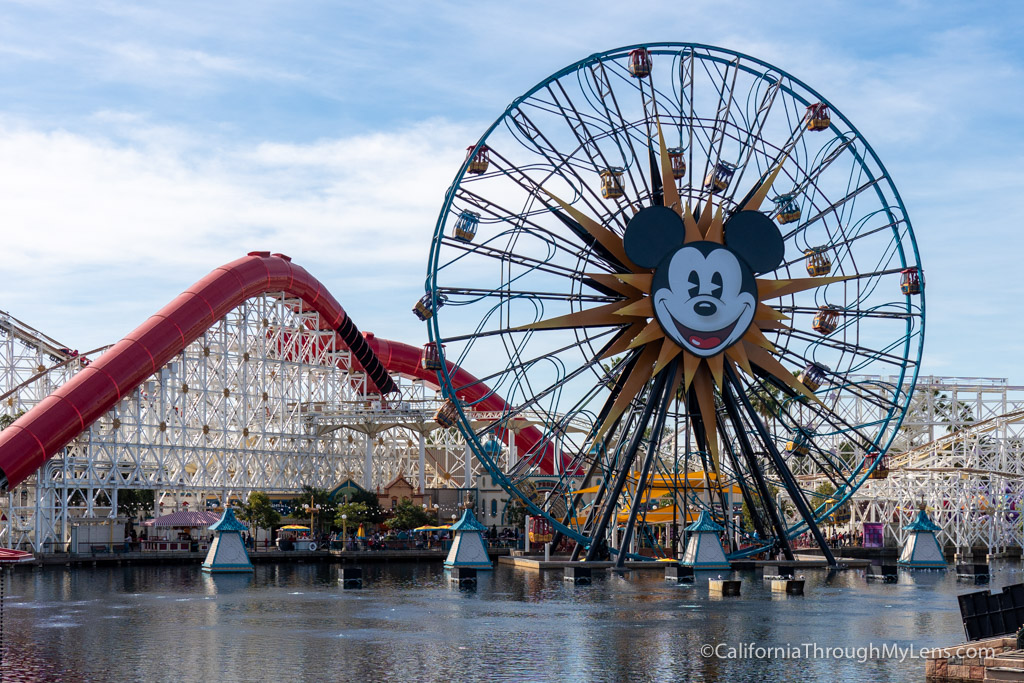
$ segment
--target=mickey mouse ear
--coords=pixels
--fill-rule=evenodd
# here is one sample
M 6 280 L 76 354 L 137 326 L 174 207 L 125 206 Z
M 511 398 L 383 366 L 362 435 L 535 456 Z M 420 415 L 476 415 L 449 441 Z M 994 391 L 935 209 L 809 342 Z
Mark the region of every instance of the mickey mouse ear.
M 666 255 L 683 245 L 685 238 L 685 227 L 681 217 L 674 210 L 661 206 L 652 206 L 641 209 L 628 223 L 623 239 L 623 243 L 626 254 L 639 267 L 650 268 L 656 267 Z
M 758 211 L 747 210 L 738 212 L 731 216 L 724 226 L 724 236 L 726 246 L 743 258 L 755 274 L 770 272 L 779 267 L 784 259 L 785 245 L 779 229 L 773 221 Z

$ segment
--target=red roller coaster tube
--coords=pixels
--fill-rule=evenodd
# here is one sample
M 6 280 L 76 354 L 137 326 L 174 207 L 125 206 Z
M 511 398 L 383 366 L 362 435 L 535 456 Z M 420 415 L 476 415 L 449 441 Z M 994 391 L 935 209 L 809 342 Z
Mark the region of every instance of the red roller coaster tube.
M 415 347 L 361 335 L 338 302 L 319 281 L 280 253 L 252 252 L 246 256 L 215 270 L 191 287 L 0 433 L 0 485 L 15 487 L 36 471 L 40 466 L 212 326 L 218 320 L 246 300 L 263 293 L 281 291 L 298 298 L 319 314 L 321 329 L 333 329 L 367 374 L 368 390 L 385 394 L 397 389 L 387 372 L 398 372 L 434 383 L 435 375 L 420 368 Z M 466 398 L 483 410 L 504 410 L 505 403 L 467 373 L 454 368 L 458 385 L 473 385 L 466 390 Z M 516 443 L 524 456 L 541 441 L 540 431 L 531 427 L 520 431 Z M 551 446 L 532 456 L 541 460 L 541 471 L 551 472 Z M 377 355 L 380 351 L 387 357 L 383 365 Z

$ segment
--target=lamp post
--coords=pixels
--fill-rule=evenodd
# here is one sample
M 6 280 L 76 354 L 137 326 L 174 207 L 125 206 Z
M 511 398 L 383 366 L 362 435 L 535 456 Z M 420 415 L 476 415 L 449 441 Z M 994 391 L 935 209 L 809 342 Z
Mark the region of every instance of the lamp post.
M 343 513 L 341 516 L 343 523 L 343 529 L 342 550 L 344 551 L 347 546 L 347 514 Z
M 321 509 L 321 505 L 317 504 L 314 504 L 314 497 L 312 496 L 309 504 L 304 504 L 304 509 L 310 514 L 310 535 L 311 537 L 315 536 L 315 529 L 314 524 L 315 514 Z

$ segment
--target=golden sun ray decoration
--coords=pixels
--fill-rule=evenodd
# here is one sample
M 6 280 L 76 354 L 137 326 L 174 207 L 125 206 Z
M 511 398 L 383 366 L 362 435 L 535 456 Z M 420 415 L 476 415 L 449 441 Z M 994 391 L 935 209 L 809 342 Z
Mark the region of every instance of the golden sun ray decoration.
M 736 258 L 722 257 L 715 252 L 742 250 L 742 245 L 727 240 L 731 228 L 742 239 L 760 239 L 760 233 L 779 232 L 772 221 L 758 211 L 785 162 L 784 158 L 727 221 L 720 206 L 714 206 L 712 193 L 697 217 L 679 197 L 661 128 L 657 123 L 663 205 L 638 210 L 622 237 L 544 189 L 544 193 L 629 270 L 617 273 L 588 273 L 584 275 L 622 295 L 619 301 L 532 323 L 518 328 L 522 330 L 623 326 L 599 361 L 636 348 L 639 356 L 608 414 L 593 437 L 600 440 L 652 378 L 667 368 L 674 359 L 681 357 L 680 369 L 670 381 L 672 393 L 682 386 L 684 393 L 694 390 L 707 439 L 715 474 L 719 473 L 714 391 L 721 391 L 726 364 L 753 377 L 755 365 L 810 400 L 819 399 L 777 360 L 775 347 L 765 338 L 764 330 L 789 329 L 784 321 L 789 318 L 765 303 L 773 299 L 848 279 L 844 277 L 817 277 L 793 279 L 753 278 L 746 312 L 735 318 L 732 327 L 722 328 L 717 335 L 700 332 L 683 325 L 671 310 L 675 302 L 662 294 L 680 281 L 672 279 L 686 273 L 694 261 L 664 256 L 685 251 L 699 253 L 698 263 L 713 262 L 711 281 L 700 282 L 701 274 L 692 269 L 684 286 L 699 294 L 715 288 L 722 290 L 722 272 L 728 273 Z M 636 238 L 631 252 L 629 242 L 634 223 L 642 224 L 642 239 Z M 665 236 L 681 218 L 678 244 Z M 778 262 L 757 270 L 767 272 L 777 269 Z M 747 262 L 761 258 L 754 252 L 744 257 Z M 784 248 L 778 237 L 779 261 Z M 730 279 L 741 281 L 739 273 Z

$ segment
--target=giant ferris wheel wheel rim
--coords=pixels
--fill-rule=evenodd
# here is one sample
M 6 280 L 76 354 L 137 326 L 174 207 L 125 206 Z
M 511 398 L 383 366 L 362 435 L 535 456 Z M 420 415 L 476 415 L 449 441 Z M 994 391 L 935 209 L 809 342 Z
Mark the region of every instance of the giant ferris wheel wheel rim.
M 508 123 L 523 106 L 529 106 L 533 98 L 544 89 L 552 86 L 563 87 L 559 80 L 580 73 L 583 69 L 598 66 L 603 69 L 606 64 L 621 66 L 620 61 L 643 50 L 653 60 L 664 57 L 705 61 L 720 66 L 725 66 L 727 72 L 730 65 L 735 67 L 734 82 L 737 75 L 743 72 L 753 80 L 770 84 L 797 105 L 809 105 L 819 103 L 832 110 L 832 118 L 843 130 L 838 152 L 831 152 L 835 157 L 850 150 L 854 165 L 868 170 L 869 182 L 858 193 L 867 187 L 873 188 L 880 204 L 875 211 L 886 215 L 895 234 L 898 228 L 903 234 L 895 237 L 893 242 L 900 272 L 916 268 L 918 275 L 922 274 L 917 246 L 902 199 L 877 155 L 857 129 L 823 97 L 801 81 L 782 70 L 756 58 L 735 51 L 694 43 L 658 43 L 628 46 L 594 54 L 558 71 L 540 82 L 520 97 L 516 98 L 485 132 L 475 144 L 470 146 L 466 161 L 458 172 L 454 181 L 446 194 L 435 230 L 435 235 L 431 246 L 426 284 L 427 295 L 435 312 L 446 302 L 448 283 L 439 283 L 438 276 L 447 264 L 441 255 L 450 244 L 446 243 L 445 228 L 452 224 L 453 211 L 452 207 L 464 185 L 474 180 L 471 162 L 482 149 L 500 157 L 500 164 L 506 164 L 507 160 L 500 155 L 508 152 L 508 148 L 495 143 L 494 137 L 500 135 L 502 123 Z M 907 400 L 917 377 L 923 344 L 924 302 L 923 292 L 918 292 L 916 299 L 912 304 L 910 297 L 906 297 L 906 335 L 899 344 L 884 346 L 871 352 L 873 360 L 884 359 L 894 363 L 900 358 L 904 358 L 893 384 L 894 388 L 893 399 L 878 399 L 877 403 L 883 403 L 887 400 L 892 404 L 885 418 L 885 429 L 879 431 L 882 443 L 872 441 L 871 446 L 883 452 L 892 441 L 906 412 Z M 459 425 L 477 456 L 498 482 L 514 493 L 518 493 L 514 485 L 485 451 L 481 437 L 487 430 L 475 429 L 462 406 L 458 404 L 458 387 L 454 386 L 449 371 L 449 363 L 459 364 L 467 359 L 467 354 L 463 352 L 459 355 L 442 363 L 438 375 L 439 382 L 448 397 L 456 401 L 455 408 L 459 417 Z M 848 500 L 857 488 L 871 473 L 878 462 L 869 467 L 861 467 L 863 460 L 855 470 L 856 476 L 844 478 L 845 484 L 838 486 L 835 498 L 817 508 L 816 516 L 819 520 L 826 517 Z M 444 336 L 441 321 L 446 315 L 440 312 L 427 320 L 431 342 L 440 347 L 451 343 L 454 338 L 463 343 L 469 333 Z M 568 222 L 562 214 L 557 217 L 567 225 L 574 221 L 579 225 L 589 225 L 581 213 L 573 211 L 572 206 L 575 196 L 566 203 L 540 185 L 536 185 L 560 206 L 564 213 L 572 217 Z M 641 159 L 635 153 L 629 161 L 634 162 L 634 167 L 623 169 L 608 168 L 603 173 L 614 179 L 617 172 L 626 177 L 637 172 L 635 166 Z M 882 317 L 895 315 L 892 311 L 856 308 L 857 317 Z M 654 136 L 649 130 L 656 127 L 661 138 L 661 125 L 660 114 L 653 117 L 658 120 L 652 125 L 652 117 L 645 115 L 645 121 L 648 128 L 648 138 L 653 144 Z M 866 385 L 855 389 L 845 385 L 836 389 L 837 392 L 853 391 L 869 395 L 876 391 Z M 532 220 L 537 214 L 536 209 L 530 209 L 525 213 L 521 212 L 515 216 L 520 221 L 519 225 Z M 798 343 L 806 342 L 809 335 L 801 330 L 786 337 L 787 342 L 796 337 Z M 580 534 L 565 526 L 562 531 L 579 541 L 591 540 L 584 534 Z M 647 193 L 641 193 L 634 198 L 640 202 L 651 200 L 656 196 L 650 188 Z M 653 325 L 653 317 L 643 329 L 648 336 L 657 335 L 658 331 Z M 871 354 L 861 353 L 862 346 L 859 341 L 859 326 L 858 322 L 858 343 L 850 353 L 867 357 Z M 656 153 L 652 147 L 650 156 L 652 179 L 657 175 L 654 170 Z M 712 198 L 716 192 L 713 188 L 707 195 L 707 210 L 713 210 Z M 586 256 L 586 244 L 580 264 L 593 265 L 593 259 Z M 721 366 L 716 374 L 712 363 L 710 367 L 715 380 L 721 385 Z M 874 213 L 855 217 L 866 224 L 871 221 Z M 592 236 L 597 235 L 596 242 L 600 242 L 604 233 L 596 234 L 592 228 L 583 228 Z M 578 287 L 567 294 L 567 298 L 583 296 Z M 801 523 L 789 528 L 788 533 L 793 534 L 800 530 Z M 694 208 L 695 216 L 703 207 L 703 202 L 696 202 Z M 661 139 L 661 158 L 665 161 L 665 141 Z M 694 199 L 694 182 L 688 186 L 690 199 Z M 656 88 L 651 79 L 651 100 L 655 99 Z M 520 296 L 510 291 L 507 282 L 502 285 L 509 292 L 508 297 Z M 849 373 L 838 368 L 834 373 L 837 378 L 842 370 L 844 378 Z M 637 127 L 644 122 L 630 121 L 628 126 Z M 735 367 L 744 370 L 744 364 L 737 359 Z M 523 332 L 510 327 L 505 332 L 510 336 L 512 332 Z M 772 382 L 779 384 L 780 374 L 776 373 Z M 567 425 L 558 426 L 554 431 L 569 429 Z M 458 258 L 468 258 L 474 254 L 470 251 Z M 592 257 L 595 242 L 591 239 L 590 253 Z M 790 429 L 802 430 L 801 425 L 791 425 Z M 513 164 L 507 166 L 518 171 L 525 167 L 517 167 Z M 512 405 L 516 404 L 514 393 L 509 398 Z M 691 128 L 696 124 L 691 110 Z M 724 197 L 719 203 L 719 212 L 725 203 Z M 644 383 L 636 392 L 641 392 L 649 383 Z M 763 177 L 769 169 L 765 168 L 758 174 Z M 581 127 L 585 119 L 577 113 Z M 786 265 L 787 270 L 797 262 L 793 261 Z M 625 118 L 622 118 L 623 130 L 627 128 Z M 743 391 L 747 392 L 753 389 L 749 384 Z M 545 514 L 538 506 L 533 511 Z M 585 146 L 588 141 L 580 140 L 580 146 Z M 868 168 L 868 164 L 873 164 L 873 174 Z M 604 286 L 609 286 L 609 281 L 601 280 Z M 821 308 L 838 308 L 830 304 Z M 843 454 L 834 452 L 833 456 L 838 458 Z M 704 221 L 709 220 L 707 211 L 704 215 Z M 456 306 L 465 304 L 455 299 Z M 760 383 L 755 374 L 750 378 Z M 596 220 L 599 225 L 602 221 L 600 215 Z M 779 168 L 789 159 L 787 155 Z M 668 183 L 662 185 L 667 193 Z M 779 385 L 786 384 L 793 385 L 793 382 L 783 382 Z M 613 227 L 610 233 L 615 234 L 617 229 Z M 516 244 L 510 236 L 509 244 Z M 633 278 L 632 284 L 636 284 L 635 276 L 629 276 Z M 798 408 L 810 413 L 811 409 Z M 534 505 L 530 500 L 526 500 L 528 505 Z M 831 204 L 828 209 L 832 209 L 837 205 Z M 645 76 L 651 76 L 649 68 Z M 694 171 L 690 170 L 691 182 Z M 561 246 L 552 244 L 551 249 Z M 682 122 L 682 111 L 678 118 Z M 469 211 L 476 215 L 479 222 L 479 214 Z M 488 202 L 485 196 L 481 202 Z M 538 230 L 537 235 L 546 231 Z M 613 84 L 608 80 L 608 88 Z M 734 196 L 730 194 L 730 200 L 734 200 Z M 824 324 L 821 329 L 829 329 Z M 816 361 L 812 359 L 808 362 L 812 364 Z M 595 143 L 592 137 L 588 142 Z M 855 236 L 854 241 L 862 238 Z M 832 335 L 830 330 L 825 336 Z M 692 139 L 691 135 L 691 157 L 692 153 Z M 535 188 L 534 195 L 539 196 Z M 552 242 L 558 241 L 552 236 Z M 809 342 L 809 348 L 815 346 Z M 898 398 L 902 392 L 903 399 Z M 640 85 L 641 94 L 644 88 Z M 735 168 L 743 168 L 742 164 Z M 529 208 L 529 200 L 525 206 Z M 596 303 L 597 298 L 591 297 Z M 723 122 L 723 128 L 728 124 Z

